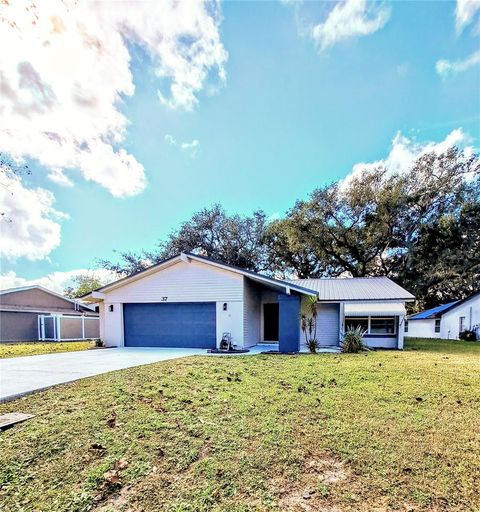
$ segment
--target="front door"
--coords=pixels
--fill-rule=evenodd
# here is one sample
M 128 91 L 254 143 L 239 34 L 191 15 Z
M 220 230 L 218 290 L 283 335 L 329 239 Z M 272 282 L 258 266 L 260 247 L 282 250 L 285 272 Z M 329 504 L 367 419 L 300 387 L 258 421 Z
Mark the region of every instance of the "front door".
M 264 330 L 264 335 L 263 337 L 264 341 L 271 341 L 278 342 L 279 336 L 279 307 L 278 303 L 265 303 L 263 306 Z

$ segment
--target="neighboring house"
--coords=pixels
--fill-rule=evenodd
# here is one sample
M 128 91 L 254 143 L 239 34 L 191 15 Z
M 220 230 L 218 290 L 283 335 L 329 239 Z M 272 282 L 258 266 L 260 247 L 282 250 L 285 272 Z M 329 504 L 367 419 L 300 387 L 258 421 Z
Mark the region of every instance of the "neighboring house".
M 405 324 L 405 337 L 434 338 L 441 338 L 441 317 L 443 312 L 448 308 L 456 304 L 459 301 L 454 301 L 449 303 L 443 304 L 438 306 L 407 317 Z
M 81 299 L 100 304 L 100 336 L 107 346 L 180 347 L 217 348 L 224 333 L 230 333 L 234 344 L 246 348 L 263 342 L 278 343 L 280 351 L 289 352 L 304 349 L 304 339 L 300 329 L 300 314 L 311 296 L 317 299 L 318 321 L 317 336 L 321 346 L 338 346 L 346 327 L 360 325 L 367 331 L 366 340 L 371 347 L 403 348 L 405 302 L 415 300 L 411 294 L 387 278 L 315 279 L 282 281 L 188 253 L 182 253 L 147 269 L 100 288 Z
M 460 332 L 467 330 L 472 330 L 476 331 L 478 337 L 480 337 L 480 292 L 478 292 L 462 300 L 450 302 L 408 317 L 405 328 L 405 336 L 414 337 L 452 339 L 458 340 Z
M 459 333 L 465 330 L 475 330 L 478 338 L 480 335 L 480 292 L 478 292 L 458 302 L 443 312 L 441 323 L 441 338 L 448 339 L 459 339 Z
M 69 299 L 38 285 L 28 286 L 4 290 L 0 290 L 0 342 L 17 341 L 57 340 L 99 338 L 99 315 L 91 305 L 82 304 L 78 301 Z

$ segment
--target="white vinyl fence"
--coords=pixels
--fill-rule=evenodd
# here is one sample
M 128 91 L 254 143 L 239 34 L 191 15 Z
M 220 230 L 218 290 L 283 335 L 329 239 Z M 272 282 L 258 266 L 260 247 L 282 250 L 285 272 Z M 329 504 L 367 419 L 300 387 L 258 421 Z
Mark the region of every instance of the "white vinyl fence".
M 38 339 L 42 341 L 68 341 L 90 339 L 99 339 L 99 318 L 95 317 L 71 315 L 38 315 Z

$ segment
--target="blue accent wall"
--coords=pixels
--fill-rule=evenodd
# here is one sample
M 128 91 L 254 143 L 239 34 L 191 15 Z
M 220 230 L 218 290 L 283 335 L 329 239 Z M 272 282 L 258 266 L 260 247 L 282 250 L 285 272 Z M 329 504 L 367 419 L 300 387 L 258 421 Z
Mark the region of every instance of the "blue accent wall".
M 200 348 L 216 348 L 216 304 L 212 302 L 204 303 L 134 303 L 124 304 L 124 324 L 125 346 L 142 347 L 177 347 Z
M 300 347 L 300 296 L 296 295 L 290 295 L 278 294 L 279 310 L 279 352 L 298 352 Z

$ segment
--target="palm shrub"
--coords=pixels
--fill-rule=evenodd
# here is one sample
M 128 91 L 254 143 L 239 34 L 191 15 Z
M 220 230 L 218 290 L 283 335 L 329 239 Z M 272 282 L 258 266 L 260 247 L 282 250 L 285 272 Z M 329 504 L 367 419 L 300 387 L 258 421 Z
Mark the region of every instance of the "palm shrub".
M 341 348 L 342 352 L 347 353 L 357 353 L 364 350 L 367 350 L 367 348 L 363 338 L 366 332 L 359 326 L 353 328 L 349 328 L 345 333 L 341 344 Z
M 319 344 L 316 338 L 317 322 L 317 318 L 316 297 L 309 297 L 307 302 L 306 313 L 302 313 L 301 318 L 301 328 L 303 333 L 304 333 L 306 345 L 310 352 L 315 353 L 319 347 Z

